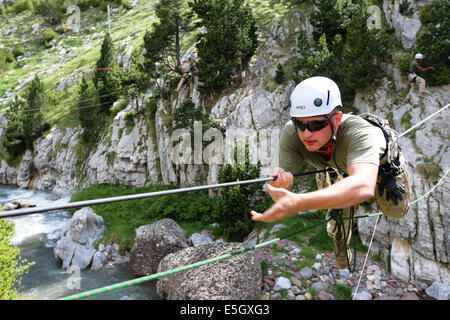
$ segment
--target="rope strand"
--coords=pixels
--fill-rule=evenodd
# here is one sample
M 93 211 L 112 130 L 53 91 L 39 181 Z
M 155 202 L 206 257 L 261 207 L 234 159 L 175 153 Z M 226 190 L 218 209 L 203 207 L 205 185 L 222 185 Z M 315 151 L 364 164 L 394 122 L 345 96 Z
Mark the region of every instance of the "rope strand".
M 273 244 L 281 240 L 286 239 L 300 233 L 302 233 L 326 223 L 332 219 L 331 217 L 310 226 L 275 239 L 269 240 L 260 244 L 227 254 L 213 258 L 204 260 L 196 263 L 157 273 L 139 278 L 134 279 L 92 290 L 68 296 L 58 299 L 59 300 L 77 300 L 89 297 L 95 295 L 111 291 L 160 278 L 172 274 L 202 266 L 214 262 L 223 260 L 234 256 L 240 254 L 254 250 L 258 248 Z M 448 174 L 450 170 L 450 167 L 444 175 L 431 190 L 420 197 L 416 200 L 410 203 L 410 205 L 424 198 L 440 185 Z M 357 219 L 377 216 L 377 224 L 380 216 L 384 213 L 380 212 L 379 211 L 378 213 L 351 217 L 342 217 L 342 220 L 353 219 Z M 364 269 L 372 241 L 377 227 L 375 226 L 371 241 L 363 268 Z M 353 299 L 354 299 L 358 289 L 361 278 L 360 277 Z M 362 269 L 361 273 L 361 277 L 363 273 Z

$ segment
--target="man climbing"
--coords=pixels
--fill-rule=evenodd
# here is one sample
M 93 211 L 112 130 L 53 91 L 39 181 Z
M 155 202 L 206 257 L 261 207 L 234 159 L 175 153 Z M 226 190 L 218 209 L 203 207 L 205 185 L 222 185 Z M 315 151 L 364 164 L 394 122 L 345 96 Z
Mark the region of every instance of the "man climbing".
M 414 58 L 416 59 L 411 62 L 408 73 L 408 80 L 410 81 L 411 87 L 409 92 L 404 101 L 409 104 L 412 93 L 415 91 L 416 83 L 419 87 L 419 92 L 418 94 L 419 98 L 424 98 L 424 94 L 426 83 L 425 79 L 419 76 L 418 73 L 423 72 L 434 69 L 434 67 L 432 66 L 423 69 L 420 65 L 423 59 L 423 55 L 421 53 L 417 53 Z
M 403 217 L 409 209 L 409 181 L 403 159 L 395 141 L 388 142 L 385 135 L 390 133 L 359 116 L 344 114 L 338 109 L 342 106 L 340 91 L 335 82 L 325 77 L 313 77 L 300 82 L 290 96 L 290 115 L 292 119 L 282 129 L 279 144 L 279 168 L 273 168 L 272 175 L 277 179 L 267 184 L 267 189 L 275 204 L 263 213 L 251 211 L 252 219 L 256 221 L 270 222 L 283 219 L 302 211 L 328 209 L 327 218 L 334 217 L 328 222 L 327 232 L 335 241 L 335 260 L 337 267 L 342 269 L 350 266 L 351 254 L 347 249 L 351 236 L 351 219 L 339 219 L 352 216 L 357 205 L 375 196 L 376 203 L 388 217 L 399 218 Z M 318 174 L 316 179 L 319 190 L 307 193 L 297 194 L 289 191 L 293 185 L 293 173 L 299 173 L 304 161 L 319 169 L 331 168 L 335 171 Z M 344 228 L 338 228 L 337 221 Z M 388 161 L 392 156 L 395 161 Z
M 181 67 L 182 74 L 182 78 L 181 78 L 177 88 L 176 91 L 178 92 L 182 87 L 185 81 L 189 81 L 189 88 L 190 92 L 192 91 L 193 83 L 193 78 L 195 70 L 195 61 L 190 55 L 187 60 L 184 61 Z

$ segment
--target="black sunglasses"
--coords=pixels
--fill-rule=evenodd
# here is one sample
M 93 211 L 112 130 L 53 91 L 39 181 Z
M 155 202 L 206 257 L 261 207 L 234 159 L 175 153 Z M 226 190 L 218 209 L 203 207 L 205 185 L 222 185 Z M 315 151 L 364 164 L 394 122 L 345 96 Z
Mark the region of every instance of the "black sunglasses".
M 323 119 L 303 122 L 299 120 L 294 117 L 292 117 L 292 121 L 297 131 L 298 130 L 303 131 L 307 128 L 310 132 L 318 131 L 321 130 L 326 127 L 333 116 L 337 114 L 338 113 L 334 113 Z

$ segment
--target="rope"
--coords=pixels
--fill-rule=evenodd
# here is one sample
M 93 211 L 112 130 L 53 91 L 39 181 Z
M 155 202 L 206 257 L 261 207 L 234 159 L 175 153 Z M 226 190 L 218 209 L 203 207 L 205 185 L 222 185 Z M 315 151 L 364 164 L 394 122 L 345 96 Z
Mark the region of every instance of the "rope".
M 362 277 L 364 271 L 368 256 L 370 252 L 371 247 L 374 237 L 376 229 L 378 225 L 380 215 L 379 217 L 378 215 L 375 225 L 371 238 L 368 249 L 360 276 L 358 280 L 357 286 L 353 296 L 353 300 L 354 300 L 359 288 Z M 441 184 L 448 174 L 450 172 L 450 168 L 448 168 L 445 173 L 437 183 L 426 193 L 417 199 L 409 203 L 409 205 L 412 205 L 416 203 L 422 199 L 426 197 L 432 192 Z
M 366 262 L 369 254 L 376 230 L 378 225 L 379 217 L 378 217 L 375 225 L 366 255 L 362 270 L 361 271 L 357 286 L 353 296 L 353 300 L 354 300 L 359 288 L 360 282 L 365 269 Z M 410 128 L 401 134 L 399 135 L 397 139 L 405 135 L 410 132 L 423 123 L 436 115 L 444 110 L 450 106 L 450 104 L 447 104 L 447 105 L 440 109 L 421 121 Z M 427 195 L 433 191 L 443 180 L 448 173 L 449 171 L 448 169 L 445 174 L 441 180 L 427 193 L 421 197 L 410 203 L 410 205 L 411 205 Z
M 6 212 L 0 213 L 0 219 L 2 218 L 26 215 L 57 210 L 87 206 L 130 200 L 173 194 L 196 191 L 240 185 L 258 183 L 277 180 L 277 176 L 273 177 L 239 181 L 217 184 L 193 187 L 183 188 L 168 190 L 130 195 L 82 201 L 44 207 L 38 207 L 14 210 Z M 330 169 L 325 169 L 321 170 L 311 171 L 294 174 L 294 177 L 303 176 L 323 172 L 330 171 Z
M 110 285 L 100 288 L 68 296 L 58 299 L 59 300 L 77 300 L 103 293 L 146 282 L 183 271 L 192 269 L 218 261 L 224 260 L 228 258 L 266 246 L 288 238 L 300 233 L 304 232 L 329 222 L 334 217 L 331 217 L 310 226 L 275 239 L 269 240 L 265 242 L 230 253 L 188 265 L 157 273 L 134 279 Z M 409 204 L 411 205 L 419 201 L 428 195 L 441 184 L 450 171 L 450 167 L 443 176 L 432 189 L 414 201 Z M 380 216 L 384 213 L 380 212 L 372 214 L 362 215 L 354 217 L 341 217 L 341 220 L 353 219 L 357 219 L 377 216 L 377 224 Z M 354 299 L 358 289 L 373 239 L 375 232 L 376 226 L 375 226 L 362 271 L 353 298 Z
M 274 239 L 249 247 L 237 251 L 201 261 L 196 263 L 149 275 L 143 277 L 114 284 L 73 295 L 67 296 L 57 300 L 78 300 L 102 293 L 116 290 L 122 288 L 146 282 L 183 271 L 193 269 L 208 264 L 219 261 L 266 246 L 288 238 L 300 233 L 302 233 L 326 223 L 333 218 L 329 218 L 302 229 Z M 364 216 L 359 216 L 355 218 L 361 218 L 378 215 L 378 213 Z

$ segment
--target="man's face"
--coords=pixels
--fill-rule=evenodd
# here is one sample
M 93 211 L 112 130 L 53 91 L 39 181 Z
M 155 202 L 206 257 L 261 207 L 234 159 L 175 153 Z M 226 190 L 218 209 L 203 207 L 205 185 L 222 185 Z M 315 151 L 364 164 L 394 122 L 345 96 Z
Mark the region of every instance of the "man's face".
M 336 129 L 340 123 L 342 116 L 342 112 L 338 112 L 333 118 L 328 121 L 328 125 L 323 128 L 323 129 L 315 131 L 311 131 L 307 128 L 303 131 L 297 129 L 297 134 L 308 151 L 312 152 L 316 152 L 328 142 L 331 138 L 333 133 L 330 123 L 332 120 Z M 325 119 L 326 117 L 324 114 L 319 116 L 307 117 L 297 117 L 296 119 L 300 121 L 312 121 Z

